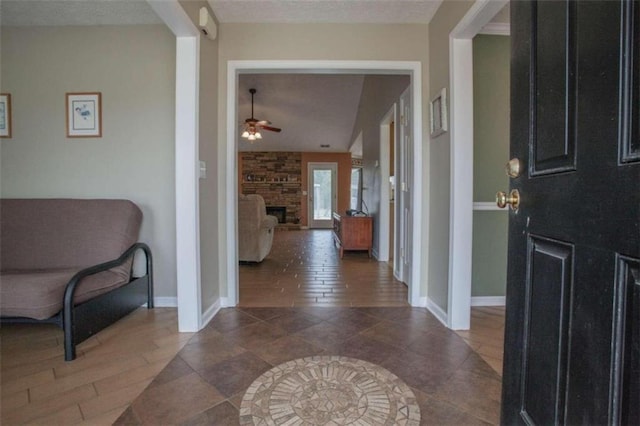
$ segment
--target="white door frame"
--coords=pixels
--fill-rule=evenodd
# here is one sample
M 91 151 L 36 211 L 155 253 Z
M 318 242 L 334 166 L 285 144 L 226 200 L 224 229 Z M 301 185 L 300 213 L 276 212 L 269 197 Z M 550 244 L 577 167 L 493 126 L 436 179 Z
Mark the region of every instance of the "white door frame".
M 467 13 L 450 33 L 449 43 L 450 61 L 450 119 L 451 127 L 450 144 L 451 150 L 450 187 L 451 191 L 450 206 L 449 270 L 447 324 L 450 329 L 469 329 L 470 325 L 473 211 L 473 37 L 507 4 L 509 0 L 476 0 Z
M 227 102 L 227 142 L 221 144 L 220 156 L 226 160 L 225 184 L 221 196 L 221 208 L 220 213 L 226 224 L 226 250 L 220 250 L 220 265 L 226 265 L 226 275 L 222 282 L 226 282 L 227 296 L 223 301 L 224 306 L 235 306 L 238 302 L 237 221 L 237 102 L 238 75 L 242 73 L 263 73 L 271 71 L 298 73 L 320 72 L 345 73 L 409 74 L 411 81 L 413 108 L 413 142 L 414 146 L 412 215 L 413 219 L 413 243 L 411 276 L 406 279 L 409 291 L 409 303 L 413 306 L 422 306 L 420 294 L 420 283 L 426 280 L 426 271 L 421 268 L 422 244 L 429 244 L 428 238 L 422 241 L 422 173 L 423 169 L 422 154 L 422 64 L 418 61 L 339 61 L 317 60 L 249 60 L 245 61 L 227 61 L 227 86 L 226 90 Z
M 178 328 L 180 332 L 196 332 L 202 327 L 201 298 L 199 208 L 199 129 L 198 121 L 199 103 L 199 67 L 200 33 L 177 0 L 146 0 L 176 37 L 176 88 L 175 111 L 175 167 L 176 257 Z
M 334 162 L 309 162 L 307 165 L 307 179 L 309 199 L 308 204 L 308 228 L 324 228 L 329 229 L 333 227 L 333 220 L 331 215 L 326 226 L 317 226 L 317 225 L 312 217 L 313 211 L 313 200 L 315 200 L 315 192 L 312 187 L 313 179 L 313 175 L 312 171 L 315 169 L 327 170 L 327 169 L 331 170 L 332 176 L 332 213 L 337 211 L 338 166 L 338 163 Z
M 378 252 L 377 261 L 389 261 L 389 241 L 390 209 L 389 203 L 390 197 L 390 185 L 389 181 L 390 175 L 390 168 L 388 159 L 391 159 L 390 145 L 391 139 L 390 137 L 391 123 L 397 121 L 396 117 L 397 103 L 394 103 L 390 109 L 385 115 L 380 122 L 380 173 L 381 177 L 380 188 L 380 202 L 378 224 L 379 222 L 379 231 Z M 394 137 L 394 143 L 397 138 Z

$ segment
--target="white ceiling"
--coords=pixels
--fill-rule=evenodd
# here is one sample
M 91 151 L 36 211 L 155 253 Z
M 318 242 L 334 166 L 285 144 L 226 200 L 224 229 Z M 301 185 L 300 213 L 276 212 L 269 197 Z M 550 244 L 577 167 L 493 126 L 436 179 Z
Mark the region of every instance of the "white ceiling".
M 380 23 L 429 23 L 443 0 L 207 0 L 219 21 L 223 23 Z
M 428 23 L 443 0 L 207 0 L 219 21 L 223 23 L 242 22 L 267 23 Z M 1 0 L 1 25 L 18 26 L 91 25 L 113 25 L 158 24 L 162 22 L 144 0 Z
M 6 26 L 53 26 L 76 25 L 124 25 L 147 24 L 162 24 L 163 22 L 144 0 L 0 0 L 1 25 Z
M 282 128 L 282 133 L 262 131 L 263 139 L 252 144 L 246 139 L 238 137 L 238 151 L 310 151 L 347 152 L 351 142 L 351 138 L 358 107 L 364 79 L 364 75 L 298 74 L 244 74 L 239 77 L 238 108 L 238 128 L 241 129 L 245 119 L 251 117 L 251 96 L 248 89 L 253 88 L 257 90 L 254 99 L 254 115 L 257 119 L 270 121 L 272 126 Z M 320 144 L 329 144 L 330 148 L 322 148 Z

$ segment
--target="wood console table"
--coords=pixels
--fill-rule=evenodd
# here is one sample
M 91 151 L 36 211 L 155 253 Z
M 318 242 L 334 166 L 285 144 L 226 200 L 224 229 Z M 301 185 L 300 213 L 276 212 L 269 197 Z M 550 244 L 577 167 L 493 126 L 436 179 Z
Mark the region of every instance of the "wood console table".
M 333 229 L 335 242 L 340 247 L 340 258 L 343 258 L 344 250 L 367 250 L 371 258 L 373 226 L 373 218 L 366 216 L 361 217 L 355 216 L 343 216 L 333 212 Z

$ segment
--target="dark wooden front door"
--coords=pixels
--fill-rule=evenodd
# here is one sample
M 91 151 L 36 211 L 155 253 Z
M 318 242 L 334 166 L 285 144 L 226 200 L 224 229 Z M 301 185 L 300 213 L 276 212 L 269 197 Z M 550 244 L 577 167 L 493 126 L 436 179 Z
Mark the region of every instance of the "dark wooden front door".
M 640 1 L 565 2 L 561 1 L 514 1 L 512 7 L 511 157 L 520 159 L 524 169 L 519 177 L 511 178 L 511 188 L 520 191 L 519 210 L 510 212 L 508 273 L 502 417 L 503 424 L 598 424 L 640 424 L 640 35 Z

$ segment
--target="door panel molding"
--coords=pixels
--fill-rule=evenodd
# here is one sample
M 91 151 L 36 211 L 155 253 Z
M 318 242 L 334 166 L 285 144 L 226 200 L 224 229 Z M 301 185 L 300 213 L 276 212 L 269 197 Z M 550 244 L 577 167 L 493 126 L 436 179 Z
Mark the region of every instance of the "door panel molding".
M 632 424 L 634 419 L 640 418 L 640 408 L 637 403 L 640 396 L 640 383 L 638 379 L 640 372 L 640 325 L 637 320 L 640 316 L 640 259 L 623 256 L 618 254 L 616 258 L 616 284 L 614 296 L 613 351 L 611 370 L 610 408 L 610 424 Z
M 577 56 L 575 25 L 576 6 L 574 2 L 535 2 L 531 4 L 533 20 L 532 24 L 531 75 L 535 76 L 531 85 L 531 125 L 534 130 L 530 147 L 530 176 L 537 176 L 568 172 L 576 170 L 576 107 L 576 54 Z M 563 46 L 562 51 L 551 56 L 543 54 L 559 44 Z M 545 34 L 554 33 L 555 37 L 538 37 L 539 32 Z M 562 112 L 563 120 L 558 120 L 558 111 Z M 560 67 L 565 68 L 563 73 L 557 72 Z M 549 109 L 549 103 L 555 104 Z
M 529 235 L 527 247 L 528 267 L 525 287 L 525 313 L 521 383 L 522 388 L 521 415 L 524 421 L 529 424 L 563 424 L 566 387 L 568 374 L 568 365 L 569 331 L 574 273 L 573 268 L 574 246 L 568 243 L 535 235 Z M 534 318 L 531 312 L 545 311 L 544 318 Z M 558 353 L 548 351 L 548 347 L 558 348 Z
M 621 134 L 619 150 L 620 156 L 619 162 L 623 164 L 636 163 L 640 162 L 640 61 L 640 25 L 637 24 L 640 20 L 640 6 L 637 2 L 627 1 L 622 7 L 621 61 L 621 83 L 622 87 L 620 102 L 620 130 Z

